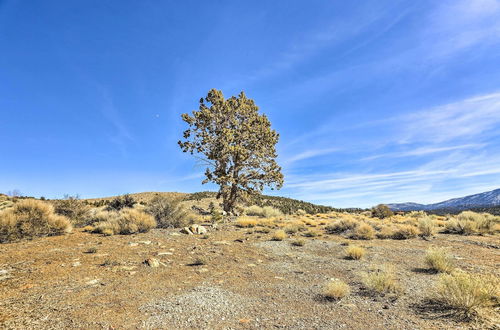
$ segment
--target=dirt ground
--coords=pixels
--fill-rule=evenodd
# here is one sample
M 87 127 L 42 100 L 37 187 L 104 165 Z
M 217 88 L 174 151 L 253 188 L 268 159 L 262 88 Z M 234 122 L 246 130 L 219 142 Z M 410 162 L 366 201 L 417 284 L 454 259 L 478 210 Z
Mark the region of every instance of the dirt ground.
M 498 310 L 492 312 L 490 323 L 464 323 L 428 302 L 426 298 L 431 295 L 438 275 L 427 272 L 423 260 L 426 249 L 432 246 L 447 247 L 456 258 L 458 266 L 467 271 L 500 275 L 500 243 L 497 236 L 461 236 L 440 234 L 435 239 L 385 240 L 358 241 L 354 243 L 366 247 L 367 255 L 363 260 L 345 260 L 345 243 L 353 241 L 334 234 L 306 239 L 305 246 L 291 246 L 291 238 L 280 241 L 270 241 L 271 233 L 257 233 L 252 230 L 227 225 L 210 231 L 208 237 L 179 234 L 177 230 L 156 229 L 148 233 L 125 236 L 102 236 L 77 230 L 69 235 L 42 238 L 31 241 L 0 245 L 0 328 L 11 329 L 133 329 L 137 328 L 156 329 L 240 329 L 275 328 L 299 329 L 435 329 L 498 328 Z M 362 272 L 384 264 L 394 265 L 403 293 L 384 296 L 368 294 L 361 281 Z M 321 294 L 323 285 L 331 278 L 340 278 L 351 286 L 351 294 L 340 301 L 326 301 Z M 150 257 L 159 260 L 159 267 L 151 267 L 143 262 Z

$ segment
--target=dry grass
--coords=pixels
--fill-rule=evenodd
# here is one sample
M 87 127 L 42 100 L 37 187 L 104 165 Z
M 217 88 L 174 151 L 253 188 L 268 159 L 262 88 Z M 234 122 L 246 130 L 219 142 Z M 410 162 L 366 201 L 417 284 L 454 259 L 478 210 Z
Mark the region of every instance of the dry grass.
M 436 289 L 437 299 L 447 307 L 455 310 L 457 313 L 469 318 L 479 316 L 484 309 L 498 303 L 500 296 L 500 284 L 498 278 L 491 276 L 478 275 L 461 272 L 455 272 L 451 274 L 442 274 L 440 278 Z
M 358 221 L 353 219 L 349 217 L 345 218 L 342 218 L 336 221 L 330 225 L 326 227 L 325 226 L 325 231 L 329 234 L 335 234 L 344 232 L 356 228 L 358 225 Z
M 367 289 L 375 293 L 380 293 L 378 294 L 387 293 L 398 293 L 402 290 L 396 280 L 395 273 L 393 267 L 385 266 L 380 269 L 376 269 L 371 272 L 367 273 L 363 275 L 363 282 Z
M 239 218 L 236 222 L 236 226 L 243 228 L 250 228 L 255 227 L 258 223 L 259 222 L 255 219 L 247 217 L 243 217 L 245 218 Z
M 420 236 L 425 237 L 430 237 L 434 235 L 435 231 L 435 222 L 432 218 L 425 216 L 421 218 L 420 217 L 418 224 L 418 229 L 420 232 Z
M 455 268 L 454 259 L 445 249 L 441 248 L 430 248 L 427 252 L 425 258 L 425 262 L 428 267 L 432 270 L 438 272 L 447 273 L 451 273 Z
M 348 259 L 357 260 L 362 259 L 366 252 L 364 248 L 358 246 L 352 245 L 347 248 L 346 251 L 345 250 Z
M 287 238 L 287 235 L 284 230 L 276 230 L 272 235 L 272 240 L 277 241 L 281 241 Z
M 494 234 L 497 230 L 497 228 L 500 223 L 500 217 L 487 214 L 483 214 L 470 211 L 464 211 L 451 220 L 447 221 L 445 228 L 445 232 L 463 235 L 484 234 Z
M 65 217 L 54 213 L 54 207 L 47 203 L 41 201 L 30 199 L 18 201 L 13 207 L 0 213 L 0 242 L 7 242 L 16 241 L 22 239 L 30 239 L 36 237 L 57 235 L 69 232 L 72 230 L 71 222 Z
M 357 239 L 370 240 L 374 238 L 375 238 L 375 231 L 371 225 L 364 223 L 361 224 L 355 228 L 354 232 L 351 236 L 351 238 Z
M 291 245 L 296 246 L 304 246 L 306 244 L 306 240 L 304 239 L 298 239 L 293 241 L 292 240 Z
M 348 284 L 343 281 L 339 279 L 331 279 L 325 286 L 323 290 L 323 296 L 327 298 L 328 299 L 335 300 L 339 300 L 346 296 L 350 294 L 350 288 Z
M 249 216 L 257 216 L 266 218 L 279 217 L 283 215 L 283 213 L 279 210 L 270 206 L 268 206 L 260 207 L 256 205 L 251 205 L 253 206 L 247 207 L 244 211 L 244 213 Z
M 397 226 L 392 235 L 392 238 L 401 240 L 408 239 L 416 237 L 419 233 L 419 232 L 418 228 L 412 225 L 400 225 L 398 226 Z
M 103 220 L 95 224 L 93 232 L 102 234 L 107 236 L 111 235 L 122 234 L 122 235 L 146 232 L 155 227 L 156 227 L 156 222 L 153 216 L 135 209 L 124 209 L 118 212 L 116 211 L 101 211 L 99 215 Z
M 382 227 L 381 227 L 380 231 L 376 233 L 377 238 L 381 239 L 385 239 L 392 238 L 394 234 L 394 229 L 390 226 L 384 226 Z

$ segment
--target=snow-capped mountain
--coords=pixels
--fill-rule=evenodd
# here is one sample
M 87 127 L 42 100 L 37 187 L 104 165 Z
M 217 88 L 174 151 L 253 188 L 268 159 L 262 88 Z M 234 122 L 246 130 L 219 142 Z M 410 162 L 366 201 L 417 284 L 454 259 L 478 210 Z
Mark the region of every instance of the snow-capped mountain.
M 432 204 L 403 203 L 386 204 L 393 210 L 396 211 L 427 210 L 448 209 L 462 210 L 480 207 L 489 207 L 500 206 L 500 188 L 492 191 L 471 195 L 459 198 L 456 198 L 441 202 Z

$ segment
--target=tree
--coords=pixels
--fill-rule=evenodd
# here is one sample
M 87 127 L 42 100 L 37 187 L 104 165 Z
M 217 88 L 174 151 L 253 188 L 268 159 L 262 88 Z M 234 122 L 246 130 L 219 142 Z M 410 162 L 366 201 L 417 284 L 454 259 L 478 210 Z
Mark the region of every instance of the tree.
M 192 116 L 186 113 L 182 115 L 182 119 L 190 126 L 184 133 L 184 140 L 179 142 L 182 151 L 194 154 L 201 154 L 200 160 L 207 166 L 203 183 L 213 182 L 220 187 L 216 198 L 222 198 L 223 210 L 232 214 L 236 201 L 252 194 L 260 194 L 265 186 L 280 189 L 283 184 L 283 176 L 276 160 L 277 155 L 275 147 L 279 138 L 279 134 L 271 128 L 271 124 L 266 115 L 260 114 L 253 100 L 246 97 L 244 93 L 225 99 L 221 91 L 213 89 L 208 92 L 207 98 L 200 99 L 199 110 L 192 112 Z
M 381 204 L 378 205 L 372 208 L 371 213 L 372 213 L 372 217 L 376 217 L 382 219 L 393 216 L 394 214 L 390 208 L 387 205 Z

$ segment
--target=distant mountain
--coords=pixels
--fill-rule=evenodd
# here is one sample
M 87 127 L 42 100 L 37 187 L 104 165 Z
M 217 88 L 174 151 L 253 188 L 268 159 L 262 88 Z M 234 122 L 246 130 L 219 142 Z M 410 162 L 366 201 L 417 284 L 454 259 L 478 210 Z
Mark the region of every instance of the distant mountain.
M 432 204 L 402 203 L 387 204 L 393 211 L 407 211 L 422 210 L 426 211 L 441 210 L 456 210 L 454 211 L 481 208 L 496 207 L 500 206 L 500 188 L 492 191 L 471 195 L 459 198 L 456 198 L 441 202 Z

